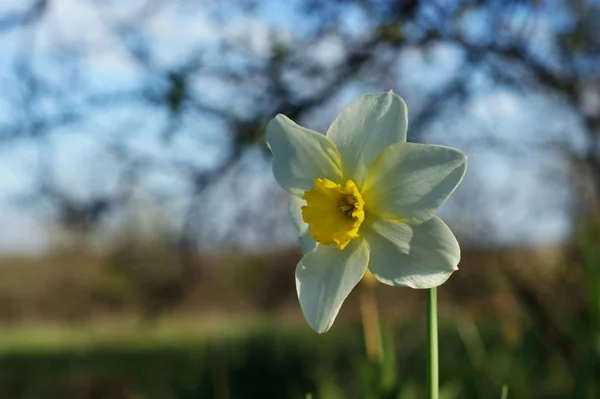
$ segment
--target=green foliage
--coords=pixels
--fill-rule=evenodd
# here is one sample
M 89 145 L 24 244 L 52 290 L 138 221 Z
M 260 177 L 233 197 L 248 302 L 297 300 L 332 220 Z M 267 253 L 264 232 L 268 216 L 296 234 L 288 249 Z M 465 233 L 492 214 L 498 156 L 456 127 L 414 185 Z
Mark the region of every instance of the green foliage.
M 571 332 L 571 340 L 578 343 L 578 347 L 580 354 L 580 370 L 577 374 L 578 396 L 597 397 L 600 393 L 600 383 L 597 378 L 600 373 L 600 214 L 589 218 L 586 225 L 582 229 L 579 239 L 578 246 L 583 275 L 582 280 L 585 284 L 584 290 L 585 310 L 586 314 L 576 321 L 578 328 Z
M 592 330 L 600 335 L 600 216 L 595 219 L 592 219 L 583 230 L 580 241 L 581 261 L 585 277 L 584 281 L 587 285 L 588 301 L 588 305 L 590 309 L 591 316 L 590 321 L 592 325 Z M 600 336 L 597 336 L 596 339 L 600 340 Z
M 27 348 L 5 347 L 0 354 L 0 398 L 159 398 L 306 398 L 309 393 L 314 399 L 359 398 L 425 398 L 426 357 L 423 320 L 415 321 L 414 325 L 383 329 L 386 357 L 381 364 L 372 364 L 366 361 L 360 327 L 338 328 L 325 335 L 319 335 L 304 331 L 264 327 L 259 330 L 237 335 L 201 336 L 174 334 L 167 339 L 143 341 L 144 334 L 140 333 L 141 340 L 133 345 L 131 340 L 94 345 Z M 576 387 L 573 380 L 565 376 L 565 365 L 553 358 L 534 332 L 527 332 L 519 345 L 510 346 L 503 340 L 501 332 L 491 327 L 479 328 L 487 356 L 485 364 L 473 364 L 467 352 L 466 343 L 453 324 L 443 324 L 440 333 L 441 399 L 499 397 L 504 383 L 510 386 L 510 397 L 545 398 L 575 397 Z

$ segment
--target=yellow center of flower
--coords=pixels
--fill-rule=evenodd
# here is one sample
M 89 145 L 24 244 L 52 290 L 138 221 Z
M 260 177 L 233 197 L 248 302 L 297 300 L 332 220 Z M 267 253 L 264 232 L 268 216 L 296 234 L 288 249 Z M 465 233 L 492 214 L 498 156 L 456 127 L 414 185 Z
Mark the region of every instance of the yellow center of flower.
M 304 193 L 303 198 L 308 204 L 302 207 L 302 218 L 309 226 L 310 235 L 318 242 L 323 245 L 336 244 L 337 248 L 341 250 L 345 248 L 352 239 L 358 237 L 359 228 L 365 217 L 364 202 L 356 184 L 350 179 L 343 186 L 327 179 L 317 178 L 314 182 L 314 187 Z

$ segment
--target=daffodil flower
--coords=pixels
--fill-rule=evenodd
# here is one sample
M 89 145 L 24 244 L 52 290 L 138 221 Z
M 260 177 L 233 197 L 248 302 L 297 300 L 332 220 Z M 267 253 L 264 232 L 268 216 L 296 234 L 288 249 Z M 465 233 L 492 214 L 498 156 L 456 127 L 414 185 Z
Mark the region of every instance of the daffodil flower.
M 466 157 L 458 150 L 447 147 L 406 142 L 407 124 L 407 108 L 402 98 L 391 92 L 361 96 L 343 110 L 324 135 L 300 126 L 281 113 L 267 125 L 267 143 L 273 155 L 273 172 L 278 184 L 290 193 L 289 212 L 299 236 L 303 255 L 296 269 L 296 289 L 303 313 L 310 326 L 319 333 L 326 332 L 332 325 L 343 302 L 368 269 L 383 284 L 416 288 L 430 288 L 443 284 L 456 269 L 460 259 L 460 248 L 451 230 L 435 213 L 461 181 L 466 169 Z

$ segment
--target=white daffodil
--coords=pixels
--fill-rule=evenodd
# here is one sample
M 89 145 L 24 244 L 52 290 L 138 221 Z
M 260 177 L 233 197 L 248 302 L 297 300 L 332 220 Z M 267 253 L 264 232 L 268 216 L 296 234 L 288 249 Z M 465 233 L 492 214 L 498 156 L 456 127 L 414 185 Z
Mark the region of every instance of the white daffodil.
M 407 122 L 407 108 L 402 98 L 391 92 L 361 96 L 346 107 L 334 121 L 326 135 L 301 127 L 280 113 L 267 126 L 267 143 L 273 155 L 273 173 L 278 183 L 291 194 L 288 210 L 300 237 L 303 256 L 296 269 L 296 288 L 303 313 L 310 326 L 319 333 L 325 332 L 331 327 L 344 300 L 361 279 L 368 268 L 377 279 L 384 284 L 417 288 L 430 288 L 443 284 L 456 269 L 460 259 L 460 246 L 448 226 L 434 214 L 461 181 L 466 169 L 466 156 L 458 150 L 447 147 L 406 142 Z

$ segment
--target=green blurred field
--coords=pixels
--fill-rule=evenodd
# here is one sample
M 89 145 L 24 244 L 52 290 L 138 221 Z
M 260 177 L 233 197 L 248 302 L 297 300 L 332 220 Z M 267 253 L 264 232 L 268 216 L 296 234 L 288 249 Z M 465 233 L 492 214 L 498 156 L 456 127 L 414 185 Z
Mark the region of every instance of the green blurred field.
M 372 365 L 365 360 L 361 329 L 357 324 L 338 326 L 329 333 L 319 336 L 299 326 L 278 326 L 271 320 L 245 319 L 213 321 L 171 320 L 148 326 L 117 322 L 77 327 L 40 326 L 27 328 L 3 329 L 0 333 L 0 398 L 302 398 L 309 392 L 316 398 L 402 398 L 425 397 L 425 360 L 424 319 L 384 328 L 386 359 L 382 365 Z M 567 361 L 556 354 L 548 352 L 540 337 L 528 330 L 518 342 L 509 343 L 492 322 L 483 328 L 467 318 L 442 322 L 440 347 L 442 398 L 499 398 L 502 384 L 507 383 L 512 398 L 532 398 L 595 397 L 587 390 L 585 381 L 575 381 Z M 576 386 L 583 390 L 577 394 Z
M 93 398 L 305 398 L 308 393 L 314 398 L 426 398 L 425 291 L 378 286 L 377 295 L 382 319 L 385 358 L 381 365 L 366 361 L 357 291 L 350 294 L 332 330 L 321 336 L 311 331 L 302 318 L 293 286 L 293 270 L 299 256 L 295 249 L 252 255 L 223 256 L 201 260 L 202 277 L 188 290 L 186 275 L 177 273 L 175 258 L 165 247 L 154 246 L 123 256 L 96 256 L 89 253 L 57 254 L 38 259 L 6 259 L 0 263 L 0 399 Z M 439 289 L 441 398 L 500 398 L 503 384 L 509 387 L 509 398 L 600 398 L 600 344 L 597 325 L 600 301 L 595 302 L 600 258 L 595 240 L 574 252 L 568 248 L 516 249 L 464 249 L 461 270 Z

